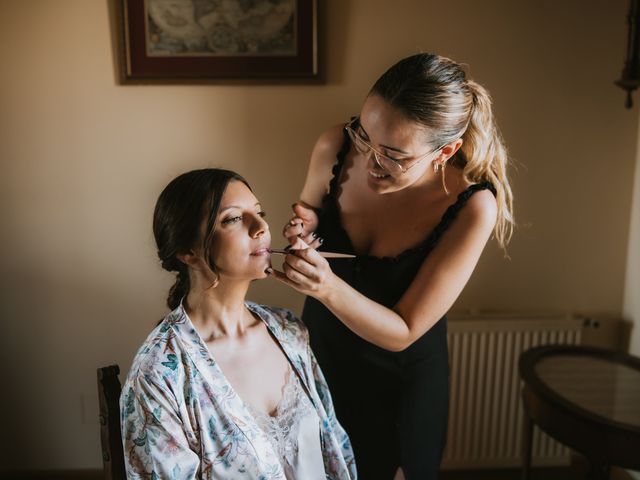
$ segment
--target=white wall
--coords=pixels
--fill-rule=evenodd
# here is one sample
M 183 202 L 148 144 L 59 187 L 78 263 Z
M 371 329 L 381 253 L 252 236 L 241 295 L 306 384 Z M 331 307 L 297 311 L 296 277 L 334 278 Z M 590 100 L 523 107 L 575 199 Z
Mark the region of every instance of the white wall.
M 92 468 L 100 466 L 95 367 L 116 362 L 126 371 L 137 346 L 165 311 L 164 298 L 171 279 L 157 266 L 151 232 L 152 209 L 160 189 L 179 172 L 207 165 L 226 166 L 245 174 L 264 203 L 276 235 L 303 183 L 307 158 L 317 134 L 355 113 L 373 80 L 397 58 L 420 51 L 435 51 L 469 64 L 472 76 L 493 92 L 498 119 L 518 169 L 513 179 L 519 227 L 506 260 L 494 245 L 490 246 L 456 308 L 551 309 L 620 315 L 623 297 L 638 114 L 624 109 L 624 93 L 612 84 L 620 73 L 624 57 L 626 2 L 564 0 L 529 2 L 460 0 L 454 3 L 418 0 L 327 0 L 322 2 L 327 81 L 324 85 L 290 86 L 121 86 L 115 82 L 108 0 L 1 0 L 0 5 L 0 162 L 1 277 L 0 302 L 0 358 L 6 385 L 0 404 L 6 466 L 38 468 Z M 303 298 L 268 280 L 254 286 L 253 299 L 299 309 Z

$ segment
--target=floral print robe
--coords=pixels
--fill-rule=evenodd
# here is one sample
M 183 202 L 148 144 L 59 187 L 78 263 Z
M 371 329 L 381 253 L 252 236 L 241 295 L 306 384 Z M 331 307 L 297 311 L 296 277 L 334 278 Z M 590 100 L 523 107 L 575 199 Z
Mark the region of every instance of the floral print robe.
M 211 353 L 181 306 L 172 312 L 153 330 L 135 356 L 132 367 L 123 386 L 120 402 L 122 431 L 127 477 L 135 479 L 248 479 L 265 480 L 286 479 L 277 454 L 249 411 L 222 373 Z M 356 470 L 349 438 L 336 419 L 327 385 L 308 343 L 308 330 L 291 311 L 247 302 L 247 307 L 263 321 L 286 355 L 295 372 L 299 377 L 320 419 L 320 437 L 326 478 L 333 480 L 356 479 Z

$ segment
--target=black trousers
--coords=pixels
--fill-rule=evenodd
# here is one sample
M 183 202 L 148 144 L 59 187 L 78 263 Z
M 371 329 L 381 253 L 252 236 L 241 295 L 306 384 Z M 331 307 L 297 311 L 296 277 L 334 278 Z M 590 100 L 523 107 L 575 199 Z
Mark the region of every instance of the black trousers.
M 423 337 L 406 350 L 398 353 L 385 351 L 364 341 L 345 328 L 321 326 L 304 319 L 310 329 L 311 345 L 329 385 L 338 419 L 349 435 L 353 446 L 360 480 L 392 480 L 398 467 L 402 467 L 406 480 L 426 480 L 437 479 L 447 432 L 448 410 L 449 374 L 445 319 L 441 320 Z

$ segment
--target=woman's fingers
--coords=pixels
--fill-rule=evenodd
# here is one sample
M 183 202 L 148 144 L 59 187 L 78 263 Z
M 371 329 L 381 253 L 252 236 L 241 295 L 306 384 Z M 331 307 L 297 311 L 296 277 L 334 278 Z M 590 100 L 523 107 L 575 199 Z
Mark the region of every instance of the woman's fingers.
M 267 272 L 272 276 L 302 293 L 313 295 L 321 290 L 327 279 L 330 269 L 326 260 L 315 250 L 306 246 L 302 240 L 298 238 L 296 243 L 301 247 L 298 249 L 293 249 L 285 258 L 281 272 L 272 268 Z
M 277 270 L 271 267 L 270 268 L 267 273 L 273 277 L 285 284 L 297 290 L 303 290 L 302 286 L 289 279 L 285 273 Z
M 298 235 L 304 232 L 304 226 L 302 220 L 296 217 L 294 217 L 284 226 L 283 231 L 283 235 L 287 238 Z
M 309 248 L 309 246 L 303 239 L 299 237 L 295 237 L 291 243 L 290 249 L 293 250 L 304 250 Z
M 313 209 L 298 202 L 294 204 L 293 203 L 292 208 L 296 216 L 302 220 L 306 224 L 312 224 L 317 221 L 317 213 Z
M 311 246 L 306 246 L 308 247 L 299 248 L 292 252 L 296 257 L 300 259 L 305 263 L 307 263 L 315 267 L 319 267 L 323 265 L 327 265 L 326 260 L 321 256 L 319 252 L 312 248 L 307 248 Z M 291 248 L 294 249 L 294 247 Z
M 325 259 L 320 256 L 317 251 L 311 248 L 307 248 L 294 251 L 286 256 L 283 266 L 283 270 L 286 276 L 294 282 L 302 286 L 309 291 L 316 291 L 324 281 L 328 265 Z
M 315 284 L 309 277 L 285 264 L 283 266 L 283 271 L 287 278 L 292 282 L 297 285 L 299 290 L 306 291 L 312 291 Z
M 305 230 L 303 225 L 298 223 L 294 224 L 287 223 L 283 230 L 283 235 L 291 244 L 295 243 L 296 237 L 301 238 L 305 243 L 313 248 L 318 248 L 322 244 L 322 240 L 319 240 L 317 234 L 314 232 L 309 232 Z
M 316 242 L 317 238 L 317 234 L 314 232 L 309 232 L 301 222 L 294 222 L 294 223 L 289 222 L 283 229 L 283 236 L 288 240 L 290 244 L 294 244 L 296 239 L 297 238 L 301 238 L 305 243 L 313 248 L 318 248 L 322 242 Z M 293 222 L 296 219 L 292 219 Z
M 293 254 L 289 254 L 285 257 L 285 261 L 283 264 L 283 271 L 292 279 L 299 283 L 299 277 L 292 274 L 296 273 L 300 274 L 307 278 L 314 280 L 316 279 L 316 267 L 312 264 L 297 255 L 298 251 Z M 290 272 L 293 276 L 289 276 Z
M 297 236 L 304 239 L 308 243 L 312 243 L 312 238 L 308 237 L 318 226 L 318 216 L 315 210 L 299 202 L 293 205 L 292 208 L 294 212 L 294 215 L 284 227 L 282 232 L 284 237 L 291 243 L 293 243 L 292 239 L 293 239 Z
M 317 236 L 315 233 L 316 232 L 311 232 L 311 233 L 304 235 L 304 233 L 302 237 L 300 237 L 307 245 L 311 245 L 311 243 L 315 241 Z
M 319 237 L 316 236 L 310 244 L 309 242 L 309 247 L 313 249 L 318 249 L 322 244 L 323 243 L 323 239 Z
M 283 271 L 279 271 L 271 267 L 268 274 L 285 284 L 303 293 L 309 292 L 313 290 L 313 283 L 309 282 L 309 279 L 300 273 L 292 269 L 285 264 L 283 267 Z

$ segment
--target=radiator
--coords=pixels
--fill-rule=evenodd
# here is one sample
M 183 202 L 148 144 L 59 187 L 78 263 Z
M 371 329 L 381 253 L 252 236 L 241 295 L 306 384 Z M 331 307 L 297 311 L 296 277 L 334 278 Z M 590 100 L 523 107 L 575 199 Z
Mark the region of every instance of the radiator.
M 583 320 L 567 316 L 493 316 L 481 315 L 477 316 L 452 316 L 449 321 L 449 332 L 448 337 L 451 373 L 449 426 L 447 443 L 442 464 L 443 469 L 505 468 L 521 466 L 523 414 L 521 398 L 521 383 L 518 372 L 518 360 L 521 353 L 530 347 L 551 344 L 581 344 Z M 533 464 L 542 466 L 567 465 L 570 461 L 569 450 L 536 428 L 533 439 Z

